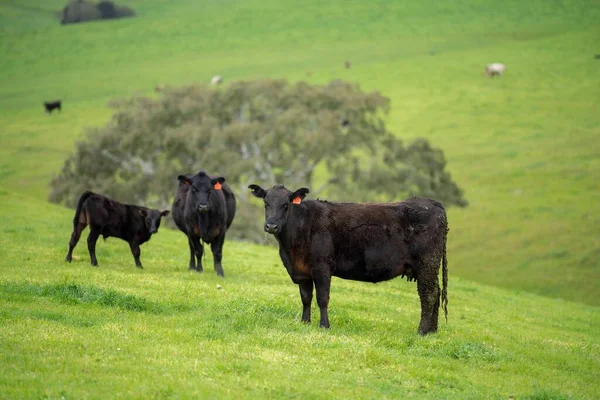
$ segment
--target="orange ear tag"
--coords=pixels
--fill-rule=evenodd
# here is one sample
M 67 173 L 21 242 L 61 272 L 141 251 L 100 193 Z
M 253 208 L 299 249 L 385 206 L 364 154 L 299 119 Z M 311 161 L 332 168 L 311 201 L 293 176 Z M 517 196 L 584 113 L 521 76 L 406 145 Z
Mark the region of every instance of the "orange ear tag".
M 222 186 L 220 182 L 216 182 L 214 186 L 214 189 L 217 190 L 221 190 L 222 188 Z
M 292 201 L 293 204 L 301 204 L 301 200 L 300 196 L 296 196 Z

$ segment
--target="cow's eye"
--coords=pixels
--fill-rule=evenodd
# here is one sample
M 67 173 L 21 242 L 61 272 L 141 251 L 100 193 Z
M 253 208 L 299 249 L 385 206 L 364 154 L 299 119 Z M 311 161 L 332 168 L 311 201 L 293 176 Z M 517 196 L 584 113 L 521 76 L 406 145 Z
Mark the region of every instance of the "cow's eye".
M 289 205 L 288 204 L 284 204 L 283 209 L 284 207 L 284 211 L 287 211 Z
M 197 191 L 195 187 L 192 186 L 191 188 L 192 192 L 196 193 L 195 192 Z

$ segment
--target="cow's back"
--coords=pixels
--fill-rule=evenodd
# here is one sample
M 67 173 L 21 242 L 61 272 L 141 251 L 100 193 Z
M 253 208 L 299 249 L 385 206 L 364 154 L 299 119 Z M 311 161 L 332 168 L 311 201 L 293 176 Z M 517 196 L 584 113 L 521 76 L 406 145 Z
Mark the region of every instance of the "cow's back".
M 100 194 L 94 193 L 88 197 L 82 205 L 82 209 L 90 223 L 100 226 L 105 226 L 111 224 L 113 221 L 122 219 L 122 218 L 126 212 L 124 205 Z
M 129 206 L 99 194 L 94 193 L 87 198 L 82 205 L 82 216 L 79 218 L 85 218 L 87 223 L 98 228 L 105 238 L 111 236 L 113 237 L 126 238 L 129 230 L 135 223 L 135 215 L 130 215 Z
M 423 226 L 433 222 L 445 215 L 444 207 L 440 202 L 431 199 L 415 197 L 401 202 L 393 203 L 340 203 L 318 202 L 326 205 L 326 211 L 321 212 L 323 221 L 313 221 L 322 224 L 326 223 L 327 228 L 342 232 L 346 235 L 353 236 L 352 231 L 360 226 L 375 226 L 386 227 L 391 233 L 398 229 L 405 229 L 410 226 Z

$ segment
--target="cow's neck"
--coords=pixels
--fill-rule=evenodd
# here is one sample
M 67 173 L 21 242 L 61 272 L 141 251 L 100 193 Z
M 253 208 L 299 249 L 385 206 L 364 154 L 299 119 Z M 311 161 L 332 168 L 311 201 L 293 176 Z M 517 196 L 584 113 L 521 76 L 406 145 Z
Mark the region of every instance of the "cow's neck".
M 221 204 L 218 197 L 211 197 L 209 201 L 209 209 L 204 213 L 198 213 L 198 220 L 201 227 L 207 229 L 213 224 L 217 222 L 221 219 L 221 216 L 224 212 L 224 204 Z
M 127 210 L 125 224 L 124 229 L 122 229 L 123 239 L 127 240 L 131 240 L 135 237 L 143 243 L 148 240 L 151 235 L 146 227 L 145 222 L 145 218 L 140 215 L 139 213 L 140 208 L 135 206 L 128 205 Z
M 201 230 L 202 236 L 206 235 L 211 225 L 211 223 L 214 219 L 214 216 L 213 216 L 211 211 L 210 210 L 205 213 L 199 213 L 198 216 L 198 224 Z
M 305 206 L 291 211 L 288 213 L 285 225 L 281 232 L 276 237 L 280 246 L 286 253 L 290 254 L 290 250 L 293 246 L 297 247 L 299 246 L 304 247 L 304 243 L 308 240 L 310 233 L 308 226 L 310 226 L 309 215 Z

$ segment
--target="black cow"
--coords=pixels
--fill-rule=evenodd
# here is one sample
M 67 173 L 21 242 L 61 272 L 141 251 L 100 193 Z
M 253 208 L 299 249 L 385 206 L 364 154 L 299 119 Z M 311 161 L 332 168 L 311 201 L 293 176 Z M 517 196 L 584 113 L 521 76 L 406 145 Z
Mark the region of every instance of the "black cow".
M 399 203 L 335 203 L 317 200 L 303 200 L 310 190 L 304 187 L 292 193 L 281 184 L 266 190 L 256 185 L 249 185 L 254 196 L 264 199 L 265 209 L 265 231 L 275 236 L 279 244 L 279 254 L 293 282 L 298 284 L 303 305 L 302 321 L 310 322 L 311 304 L 314 284 L 321 316 L 320 327 L 329 328 L 328 307 L 330 292 L 331 277 L 335 276 L 346 279 L 376 283 L 400 276 L 416 281 L 421 304 L 421 319 L 418 331 L 423 335 L 437 331 L 440 300 L 440 290 L 438 278 L 439 267 L 442 260 L 443 288 L 441 292 L 441 299 L 447 320 L 447 260 L 446 255 L 447 221 L 445 211 L 441 203 L 431 199 L 413 198 Z
M 187 237 L 190 250 L 190 257 L 189 270 L 203 271 L 202 263 L 203 247 L 200 241 L 210 243 L 214 261 L 214 269 L 219 276 L 224 276 L 222 265 L 222 250 L 226 233 L 234 218 L 236 209 L 236 200 L 234 195 L 223 177 L 212 177 L 201 171 L 194 175 L 178 175 L 179 184 L 172 207 L 173 218 L 177 226 Z
M 47 113 L 51 113 L 54 109 L 59 109 L 57 110 L 61 111 L 61 101 L 59 100 L 55 100 L 57 101 L 48 102 L 44 102 L 44 106 Z
M 137 267 L 143 268 L 140 259 L 140 245 L 150 240 L 152 234 L 157 232 L 161 221 L 161 217 L 169 215 L 169 211 L 160 211 L 134 205 L 123 204 L 96 193 L 86 191 L 79 200 L 73 222 L 74 226 L 69 245 L 69 250 L 65 260 L 71 263 L 73 250 L 78 242 L 81 234 L 87 225 L 91 226 L 87 241 L 92 266 L 98 266 L 95 251 L 96 242 L 101 234 L 105 239 L 109 237 L 118 237 L 128 242 Z

